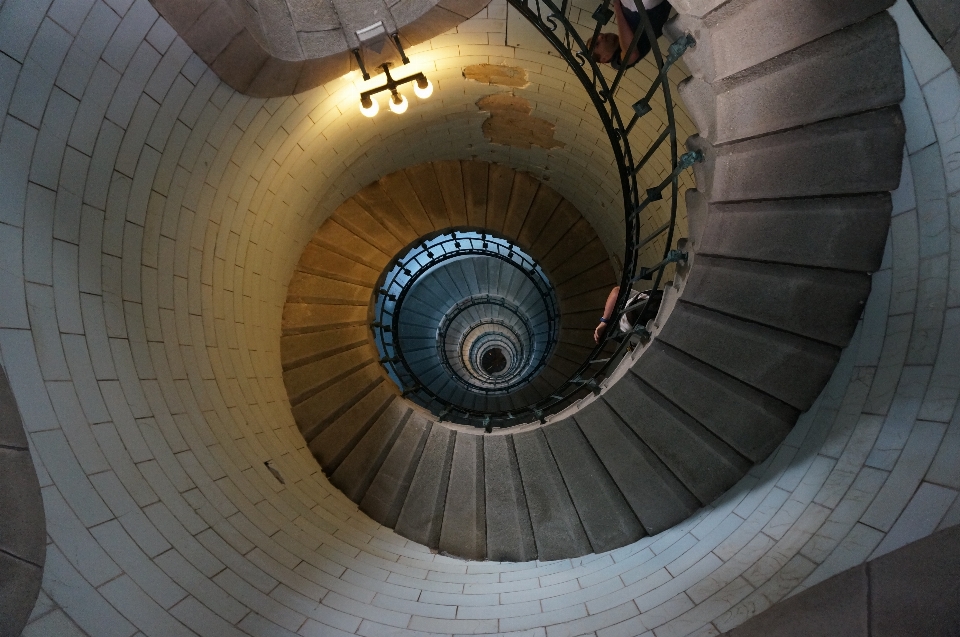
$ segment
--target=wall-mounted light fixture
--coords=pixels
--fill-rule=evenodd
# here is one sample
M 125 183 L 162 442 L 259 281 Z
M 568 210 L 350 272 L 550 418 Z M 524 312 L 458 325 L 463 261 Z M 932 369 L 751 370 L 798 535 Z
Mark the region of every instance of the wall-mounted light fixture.
M 407 98 L 399 93 L 398 87 L 409 82 L 415 82 L 414 93 L 421 99 L 425 99 L 432 95 L 433 85 L 422 72 L 397 80 L 391 76 L 388 62 L 380 65 L 386 77 L 386 82 L 383 86 L 363 91 L 360 97 L 360 112 L 367 117 L 374 117 L 379 111 L 379 104 L 373 96 L 380 92 L 389 91 L 391 95 L 388 104 L 390 110 L 398 115 L 405 112 L 409 105 Z M 386 30 L 382 22 L 378 22 L 355 33 L 361 45 L 370 47 L 379 52 L 384 42 L 388 38 Z M 399 51 L 403 66 L 410 62 L 403 49 L 398 33 L 391 33 L 389 39 Z M 352 50 L 357 61 L 364 80 L 370 80 L 370 76 L 365 67 L 360 47 Z
M 406 97 L 399 93 L 398 87 L 409 82 L 415 82 L 414 91 L 419 98 L 425 99 L 431 95 L 433 88 L 431 83 L 422 72 L 397 80 L 391 76 L 388 62 L 382 65 L 387 82 L 382 86 L 364 91 L 360 95 L 360 112 L 367 117 L 374 117 L 379 112 L 379 106 L 373 95 L 385 91 L 390 91 L 389 109 L 396 114 L 401 114 L 407 110 L 409 103 Z

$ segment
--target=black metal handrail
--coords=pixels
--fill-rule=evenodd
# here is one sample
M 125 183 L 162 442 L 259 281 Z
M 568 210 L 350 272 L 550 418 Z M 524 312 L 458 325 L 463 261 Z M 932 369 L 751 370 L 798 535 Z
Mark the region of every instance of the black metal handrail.
M 643 286 L 656 291 L 661 288 L 666 267 L 672 263 L 683 263 L 687 255 L 674 248 L 680 174 L 704 158 L 698 150 L 679 155 L 673 99 L 667 73 L 688 48 L 697 45 L 692 36 L 684 35 L 670 45 L 665 55 L 661 52 L 653 26 L 644 10 L 640 10 L 642 24 L 621 59 L 628 60 L 637 49 L 641 36 L 646 34 L 658 73 L 642 97 L 630 105 L 630 120 L 625 124 L 616 100 L 629 65 L 623 63 L 611 81 L 592 56 L 584 40 L 569 16 L 572 3 L 568 0 L 508 0 L 509 4 L 534 25 L 566 62 L 586 91 L 607 134 L 619 174 L 623 198 L 625 229 L 624 256 L 614 320 L 629 310 L 645 315 L 649 299 L 638 306 L 626 308 L 632 284 L 641 279 L 652 279 L 652 285 Z M 644 325 L 635 325 L 630 333 L 622 335 L 609 328 L 572 376 L 549 396 L 522 409 L 492 413 L 465 408 L 434 397 L 430 404 L 437 417 L 485 428 L 489 433 L 493 426 L 506 427 L 536 419 L 541 421 L 582 397 L 585 391 L 598 392 L 602 381 L 620 360 L 634 337 L 644 341 L 650 337 Z M 630 137 L 638 121 L 653 110 L 652 99 L 658 91 L 662 94 L 667 125 L 638 161 L 634 160 Z M 638 182 L 639 173 L 666 143 L 672 172 L 659 183 L 643 189 Z M 644 211 L 665 199 L 669 200 L 669 220 L 641 239 Z M 661 262 L 637 273 L 640 250 L 665 234 L 666 238 Z M 613 15 L 611 0 L 603 0 L 592 15 L 594 40 Z M 405 395 L 423 389 L 406 387 L 401 383 Z M 617 344 L 610 350 L 611 339 Z
M 409 361 L 410 351 L 405 351 L 400 339 L 401 309 L 410 290 L 420 278 L 443 263 L 464 257 L 481 256 L 500 260 L 514 267 L 533 285 L 542 300 L 544 315 L 543 320 L 544 344 L 535 361 L 520 379 L 507 386 L 486 390 L 465 384 L 465 389 L 484 394 L 501 393 L 534 377 L 545 365 L 557 337 L 559 311 L 553 288 L 541 266 L 509 239 L 487 231 L 460 230 L 440 232 L 420 239 L 411 247 L 402 253 L 386 268 L 379 284 L 374 310 L 375 320 L 372 327 L 381 362 L 404 395 L 425 407 L 439 410 L 461 408 L 451 404 L 423 382 Z M 464 299 L 450 308 L 448 314 L 452 312 L 469 299 Z M 487 299 L 487 304 L 497 304 L 499 301 Z M 462 380 L 456 373 L 451 376 L 456 381 Z M 441 363 L 447 363 L 445 356 L 440 356 Z

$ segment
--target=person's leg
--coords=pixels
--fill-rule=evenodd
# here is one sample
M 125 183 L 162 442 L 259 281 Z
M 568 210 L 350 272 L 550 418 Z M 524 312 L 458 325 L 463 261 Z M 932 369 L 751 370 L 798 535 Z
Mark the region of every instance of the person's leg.
M 662 35 L 663 28 L 670 16 L 672 8 L 669 2 L 665 0 L 648 10 L 648 16 L 655 33 L 658 38 Z

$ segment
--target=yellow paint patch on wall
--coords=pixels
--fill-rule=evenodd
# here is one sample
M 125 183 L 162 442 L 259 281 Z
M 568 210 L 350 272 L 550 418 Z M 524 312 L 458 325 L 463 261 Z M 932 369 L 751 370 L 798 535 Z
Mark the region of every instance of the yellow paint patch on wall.
M 529 84 L 526 70 L 519 67 L 484 63 L 468 66 L 463 69 L 463 76 L 468 79 L 488 84 L 516 88 L 526 88 Z
M 529 100 L 507 93 L 502 93 L 486 96 L 477 101 L 477 106 L 483 111 L 491 112 L 491 116 L 482 123 L 482 131 L 485 138 L 493 143 L 514 147 L 528 149 L 535 146 L 547 149 L 564 147 L 564 143 L 554 139 L 555 124 L 531 115 L 532 109 Z

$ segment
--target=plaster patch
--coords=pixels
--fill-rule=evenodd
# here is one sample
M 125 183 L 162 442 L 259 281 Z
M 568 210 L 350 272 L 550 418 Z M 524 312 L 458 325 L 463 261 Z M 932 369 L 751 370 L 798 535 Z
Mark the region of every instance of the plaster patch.
M 491 142 L 508 146 L 528 149 L 535 146 L 547 149 L 564 147 L 564 143 L 554 139 L 555 124 L 531 115 L 532 108 L 528 100 L 508 93 L 502 93 L 486 96 L 477 101 L 477 107 L 492 114 L 481 124 L 484 137 Z
M 484 63 L 468 66 L 463 69 L 463 76 L 468 79 L 488 84 L 516 88 L 524 88 L 529 85 L 526 70 L 520 67 Z

